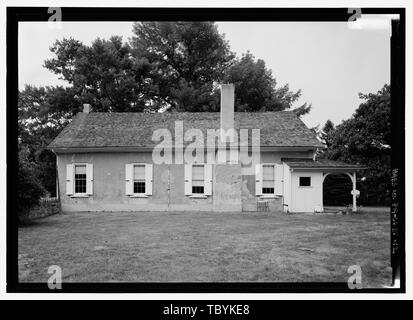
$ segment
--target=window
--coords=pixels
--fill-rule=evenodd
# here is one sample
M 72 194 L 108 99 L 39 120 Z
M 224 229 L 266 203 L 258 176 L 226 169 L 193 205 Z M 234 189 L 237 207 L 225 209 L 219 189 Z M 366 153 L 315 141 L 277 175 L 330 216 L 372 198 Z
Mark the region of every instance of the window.
M 153 174 L 153 165 L 144 163 L 125 163 L 125 195 L 132 197 L 146 197 L 152 195 L 152 190 L 153 180 L 152 182 Z
M 184 165 L 184 194 L 187 196 L 191 196 L 195 198 L 205 198 L 212 195 L 213 169 L 212 164 L 196 163 L 189 163 Z
M 193 165 L 192 168 L 192 193 L 195 194 L 204 194 L 204 180 L 205 182 L 204 175 L 204 165 Z
M 66 166 L 66 195 L 73 197 L 87 197 L 93 194 L 93 164 L 89 163 L 68 163 Z
M 138 194 L 145 194 L 146 192 L 146 188 L 145 169 L 145 165 L 134 165 L 133 168 L 133 193 Z
M 86 165 L 75 165 L 75 194 L 86 194 L 87 188 L 87 182 Z
M 274 163 L 266 163 L 262 164 L 255 164 L 255 193 L 257 196 L 261 196 L 270 198 L 274 198 L 283 195 L 284 190 L 283 183 L 283 173 L 284 169 L 282 164 Z
M 299 186 L 302 187 L 311 187 L 311 177 L 299 177 Z
M 275 183 L 274 179 L 275 175 L 275 169 L 274 165 L 263 165 L 263 174 L 262 193 L 265 194 L 274 194 L 274 189 Z

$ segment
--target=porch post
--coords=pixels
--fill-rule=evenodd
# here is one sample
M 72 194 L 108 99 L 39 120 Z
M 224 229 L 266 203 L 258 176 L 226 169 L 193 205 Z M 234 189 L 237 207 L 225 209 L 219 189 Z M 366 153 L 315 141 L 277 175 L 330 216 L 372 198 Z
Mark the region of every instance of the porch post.
M 353 194 L 353 206 L 352 210 L 353 212 L 357 212 L 356 197 L 356 172 L 353 172 L 352 178 L 353 186 L 353 190 L 352 188 L 353 192 L 352 192 Z

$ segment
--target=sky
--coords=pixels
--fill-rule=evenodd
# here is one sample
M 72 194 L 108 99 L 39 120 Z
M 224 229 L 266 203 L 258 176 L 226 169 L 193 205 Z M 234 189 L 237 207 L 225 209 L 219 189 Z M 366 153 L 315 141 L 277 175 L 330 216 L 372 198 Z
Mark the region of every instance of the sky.
M 309 127 L 322 126 L 329 119 L 338 124 L 343 120 L 350 118 L 361 102 L 358 96 L 359 92 L 365 93 L 376 92 L 386 83 L 390 83 L 390 30 L 385 28 L 353 29 L 344 22 L 217 22 L 219 32 L 224 34 L 229 43 L 231 50 L 240 56 L 249 50 L 256 58 L 263 59 L 280 86 L 288 82 L 292 91 L 301 89 L 302 95 L 293 107 L 298 107 L 305 102 L 313 104 L 311 112 L 302 119 Z M 56 85 L 65 85 L 65 82 L 43 67 L 44 60 L 54 57 L 49 49 L 56 39 L 72 37 L 88 44 L 98 37 L 106 39 L 113 35 L 122 35 L 125 41 L 132 36 L 132 22 L 62 22 L 61 28 L 51 28 L 47 22 L 19 22 L 19 89 L 23 89 L 26 83 L 37 86 Z

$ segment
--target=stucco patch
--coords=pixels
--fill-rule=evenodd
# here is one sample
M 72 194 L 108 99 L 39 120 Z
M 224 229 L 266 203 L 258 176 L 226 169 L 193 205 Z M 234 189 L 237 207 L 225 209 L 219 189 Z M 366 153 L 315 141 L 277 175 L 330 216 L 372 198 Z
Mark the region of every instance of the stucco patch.
M 213 199 L 214 211 L 242 211 L 241 193 L 242 183 L 241 166 L 238 164 L 219 164 L 215 166 L 215 171 L 213 189 Z
M 252 190 L 250 189 L 251 185 L 248 180 L 254 179 L 254 176 L 248 176 L 244 178 L 242 182 L 242 211 L 256 211 L 256 197 Z

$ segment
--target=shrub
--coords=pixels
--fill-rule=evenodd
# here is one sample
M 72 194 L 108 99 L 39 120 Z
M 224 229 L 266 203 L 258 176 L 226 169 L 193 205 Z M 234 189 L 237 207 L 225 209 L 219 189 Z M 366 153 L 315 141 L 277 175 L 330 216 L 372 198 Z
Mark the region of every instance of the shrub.
M 17 210 L 20 223 L 26 218 L 31 208 L 32 208 L 38 204 L 41 196 L 46 192 L 37 178 L 34 172 L 34 165 L 24 161 L 19 161 L 19 165 L 17 179 Z

